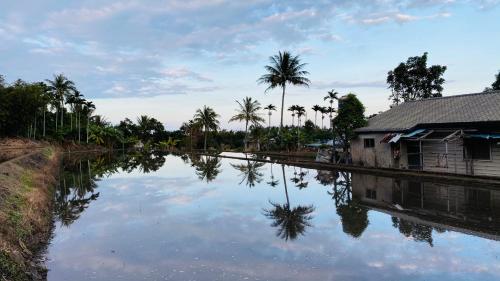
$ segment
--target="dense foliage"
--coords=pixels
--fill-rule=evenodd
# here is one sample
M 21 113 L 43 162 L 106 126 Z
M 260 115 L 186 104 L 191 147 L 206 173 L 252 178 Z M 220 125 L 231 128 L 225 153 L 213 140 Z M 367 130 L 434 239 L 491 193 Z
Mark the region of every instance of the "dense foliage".
M 434 65 L 427 68 L 427 52 L 420 56 L 411 57 L 404 63 L 400 63 L 395 69 L 388 72 L 387 82 L 392 92 L 390 99 L 396 105 L 402 102 L 417 100 L 441 96 L 445 79 L 442 77 L 447 68 L 446 66 Z

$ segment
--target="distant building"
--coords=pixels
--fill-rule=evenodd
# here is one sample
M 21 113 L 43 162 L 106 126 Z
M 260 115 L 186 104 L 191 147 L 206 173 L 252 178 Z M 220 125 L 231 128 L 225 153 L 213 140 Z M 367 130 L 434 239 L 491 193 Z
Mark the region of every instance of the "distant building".
M 373 167 L 411 169 L 472 175 L 500 176 L 500 91 L 493 92 L 434 98 L 417 101 L 405 102 L 369 119 L 367 126 L 356 130 L 357 138 L 352 141 L 351 146 L 352 160 L 354 164 Z

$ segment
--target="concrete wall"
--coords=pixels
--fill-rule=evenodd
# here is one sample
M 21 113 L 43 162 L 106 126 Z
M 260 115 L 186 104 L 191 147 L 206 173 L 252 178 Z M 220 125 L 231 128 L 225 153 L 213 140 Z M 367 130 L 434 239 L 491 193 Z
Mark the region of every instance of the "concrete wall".
M 351 155 L 352 153 L 353 164 L 372 167 L 391 168 L 395 167 L 395 162 L 393 161 L 393 157 L 390 144 L 384 143 L 380 143 L 380 142 L 386 134 L 361 134 L 355 139 L 351 142 Z M 364 139 L 369 139 L 371 138 L 375 140 L 375 147 L 369 148 L 364 148 Z M 398 165 L 396 167 L 400 167 Z

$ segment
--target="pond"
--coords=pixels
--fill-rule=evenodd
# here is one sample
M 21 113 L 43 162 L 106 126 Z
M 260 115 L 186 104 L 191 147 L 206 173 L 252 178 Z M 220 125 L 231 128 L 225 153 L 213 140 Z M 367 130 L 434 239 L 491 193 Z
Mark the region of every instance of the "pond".
M 461 186 L 438 182 L 417 182 L 404 179 L 342 172 L 320 171 L 291 166 L 244 160 L 187 155 L 146 154 L 136 152 L 131 154 L 76 157 L 72 154 L 65 157 L 60 186 L 55 195 L 56 206 L 54 235 L 47 251 L 48 280 L 389 280 L 500 280 L 500 190 L 481 186 Z

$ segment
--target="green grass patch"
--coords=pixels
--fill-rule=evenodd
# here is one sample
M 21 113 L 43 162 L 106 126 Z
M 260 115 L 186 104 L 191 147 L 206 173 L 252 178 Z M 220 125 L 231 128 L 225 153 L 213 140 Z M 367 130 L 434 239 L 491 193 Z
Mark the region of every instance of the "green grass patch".
M 46 157 L 47 158 L 51 158 L 53 154 L 53 149 L 51 147 L 47 147 L 42 150 L 42 155 Z
M 7 253 L 3 251 L 0 251 L 0 277 L 4 279 L 0 279 L 3 280 L 22 281 L 29 280 L 29 278 L 21 266 L 12 260 L 11 259 Z

